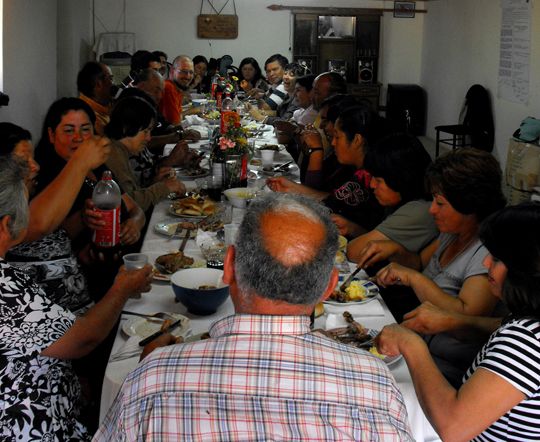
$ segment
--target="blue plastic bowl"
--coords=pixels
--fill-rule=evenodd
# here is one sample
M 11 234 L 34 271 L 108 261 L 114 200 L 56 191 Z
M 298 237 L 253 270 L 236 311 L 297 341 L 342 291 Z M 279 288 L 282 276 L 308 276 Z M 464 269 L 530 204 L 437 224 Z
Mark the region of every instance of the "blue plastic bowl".
M 187 309 L 191 313 L 197 315 L 209 315 L 215 313 L 220 306 L 224 303 L 229 296 L 229 286 L 222 282 L 223 270 L 207 268 L 194 268 L 178 271 L 171 276 L 171 284 L 177 300 L 181 302 Z M 217 287 L 214 289 L 198 289 L 203 285 Z

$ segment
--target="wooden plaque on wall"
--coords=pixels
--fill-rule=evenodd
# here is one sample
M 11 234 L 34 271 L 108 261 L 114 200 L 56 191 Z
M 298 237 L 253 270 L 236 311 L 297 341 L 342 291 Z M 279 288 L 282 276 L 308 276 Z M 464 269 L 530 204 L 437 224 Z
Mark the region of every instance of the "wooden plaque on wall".
M 226 39 L 234 39 L 238 37 L 238 15 L 198 15 L 198 37 L 201 38 Z

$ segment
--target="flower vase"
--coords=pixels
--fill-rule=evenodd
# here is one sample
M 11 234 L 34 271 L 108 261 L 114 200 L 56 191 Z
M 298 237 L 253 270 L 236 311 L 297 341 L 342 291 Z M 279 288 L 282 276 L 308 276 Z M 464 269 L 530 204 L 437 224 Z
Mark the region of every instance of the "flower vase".
M 242 159 L 245 155 L 227 155 L 225 160 L 224 167 L 224 183 L 223 188 L 226 189 L 240 187 L 240 183 L 242 176 Z

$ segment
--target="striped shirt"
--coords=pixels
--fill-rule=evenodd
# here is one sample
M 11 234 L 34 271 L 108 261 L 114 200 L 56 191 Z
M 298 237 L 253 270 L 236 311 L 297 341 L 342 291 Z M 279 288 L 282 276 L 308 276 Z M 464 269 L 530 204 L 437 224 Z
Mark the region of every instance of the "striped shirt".
M 288 95 L 284 88 L 283 83 L 280 83 L 265 102 L 270 106 L 271 110 L 276 110 L 279 105 L 283 103 L 284 100 Z
M 297 316 L 234 315 L 215 322 L 210 329 L 211 339 L 166 347 L 153 352 L 129 375 L 94 439 L 98 441 L 127 441 L 142 440 L 163 441 L 238 441 L 311 440 L 413 441 L 402 396 L 389 370 L 381 360 L 362 350 L 332 341 L 317 333 L 310 333 L 309 318 Z
M 464 377 L 465 382 L 479 367 L 490 371 L 500 376 L 511 384 L 526 396 L 524 400 L 504 415 L 473 440 L 482 442 L 491 441 L 540 441 L 540 322 L 532 320 L 518 319 L 502 326 L 493 334 L 479 353 L 475 361 Z

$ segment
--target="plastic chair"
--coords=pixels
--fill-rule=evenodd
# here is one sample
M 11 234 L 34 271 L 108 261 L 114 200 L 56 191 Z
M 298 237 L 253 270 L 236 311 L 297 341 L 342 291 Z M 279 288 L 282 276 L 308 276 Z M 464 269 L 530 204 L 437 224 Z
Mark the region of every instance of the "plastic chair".
M 451 145 L 452 149 L 469 146 L 490 152 L 493 150 L 494 136 L 494 125 L 489 96 L 486 90 L 483 86 L 476 84 L 471 87 L 468 91 L 463 105 L 460 114 L 459 124 L 453 125 L 439 126 L 435 127 L 436 133 L 436 158 L 439 154 L 439 143 Z M 440 139 L 440 132 L 450 134 L 451 138 Z

